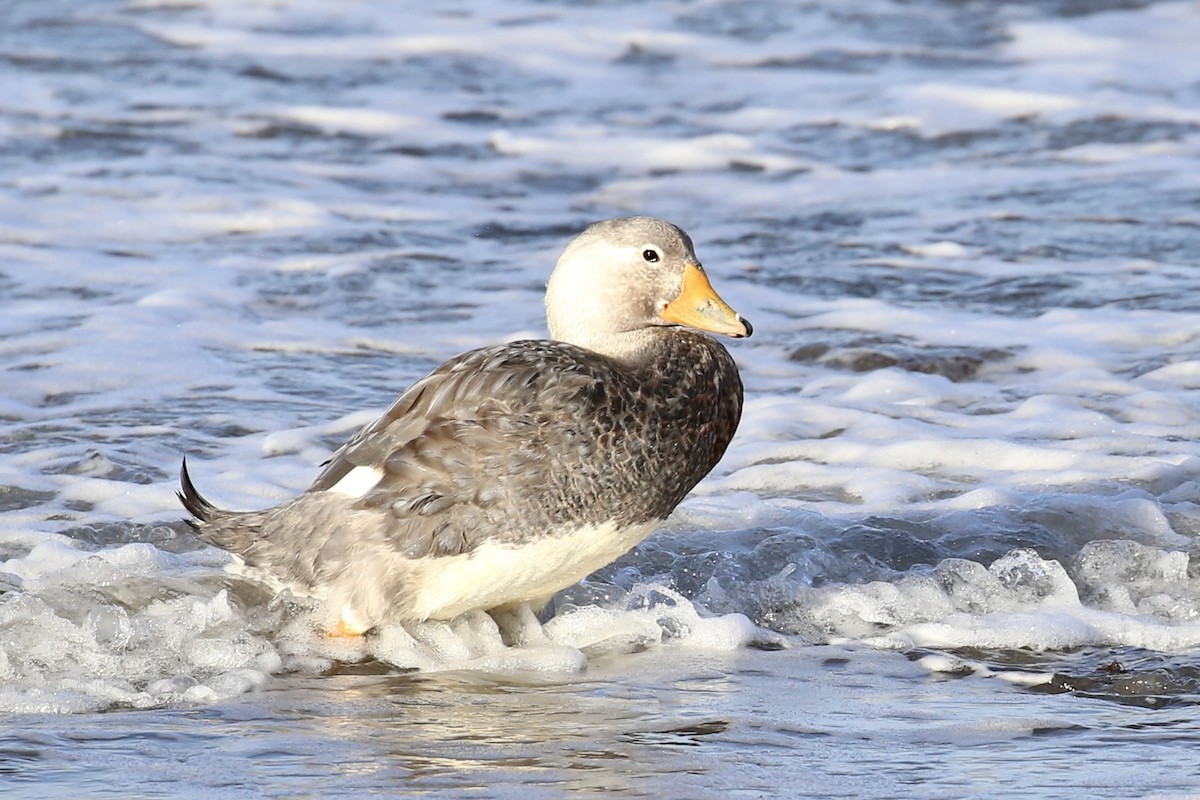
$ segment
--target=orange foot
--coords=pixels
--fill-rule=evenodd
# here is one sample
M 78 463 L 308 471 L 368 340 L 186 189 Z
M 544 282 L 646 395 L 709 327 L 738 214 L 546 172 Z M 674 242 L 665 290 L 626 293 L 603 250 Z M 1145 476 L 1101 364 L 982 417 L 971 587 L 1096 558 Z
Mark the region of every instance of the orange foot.
M 331 639 L 357 639 L 362 637 L 370 627 L 364 626 L 361 620 L 355 618 L 353 611 L 348 607 L 343 609 L 337 624 L 331 629 L 323 630 L 323 637 Z
M 338 622 L 338 624 L 331 629 L 323 630 L 323 637 L 330 639 L 357 639 L 363 637 L 363 632 L 355 629 L 350 626 L 343 620 Z

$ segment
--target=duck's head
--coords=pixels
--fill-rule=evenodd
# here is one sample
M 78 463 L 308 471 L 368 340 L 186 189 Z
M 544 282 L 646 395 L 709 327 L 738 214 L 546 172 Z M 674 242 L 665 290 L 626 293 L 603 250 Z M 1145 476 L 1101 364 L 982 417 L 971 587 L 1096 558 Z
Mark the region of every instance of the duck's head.
M 550 336 L 612 356 L 639 350 L 653 329 L 671 326 L 683 326 L 739 338 L 750 336 L 753 328 L 716 294 L 709 282 L 687 234 L 675 225 L 650 217 L 631 217 L 595 222 L 568 244 L 549 279 L 545 298 Z

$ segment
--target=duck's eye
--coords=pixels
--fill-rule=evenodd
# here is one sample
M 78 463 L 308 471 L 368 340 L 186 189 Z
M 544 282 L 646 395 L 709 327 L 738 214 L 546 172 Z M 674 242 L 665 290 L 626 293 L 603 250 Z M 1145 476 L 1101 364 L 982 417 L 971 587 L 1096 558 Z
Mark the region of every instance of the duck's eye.
M 655 249 L 649 248 L 644 250 L 642 254 L 644 260 L 653 263 L 658 262 L 660 257 L 658 252 Z

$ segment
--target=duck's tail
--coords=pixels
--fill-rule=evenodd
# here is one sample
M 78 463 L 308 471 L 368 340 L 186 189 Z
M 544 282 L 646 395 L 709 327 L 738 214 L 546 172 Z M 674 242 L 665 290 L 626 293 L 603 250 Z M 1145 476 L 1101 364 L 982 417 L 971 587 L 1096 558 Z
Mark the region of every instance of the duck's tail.
M 249 562 L 255 560 L 255 553 L 263 547 L 262 532 L 264 512 L 258 511 L 242 512 L 225 510 L 216 506 L 199 493 L 190 479 L 185 458 L 181 467 L 180 480 L 181 490 L 176 493 L 183 506 L 192 516 L 187 522 L 201 540 L 232 553 Z
M 225 514 L 222 510 L 218 508 L 200 494 L 192 482 L 187 469 L 186 457 L 183 457 L 180 475 L 181 491 L 177 491 L 176 494 L 182 504 L 194 519 L 186 520 L 193 529 L 199 530 L 201 525 Z

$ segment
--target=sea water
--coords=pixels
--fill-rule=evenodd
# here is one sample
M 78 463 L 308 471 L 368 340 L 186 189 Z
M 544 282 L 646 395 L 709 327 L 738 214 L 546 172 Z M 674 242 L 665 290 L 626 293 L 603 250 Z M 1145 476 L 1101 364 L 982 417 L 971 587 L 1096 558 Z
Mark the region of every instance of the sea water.
M 1200 8 L 1191 2 L 910 2 L 416 3 L 206 0 L 9 2 L 0 12 L 0 706 L 0 775 L 6 796 L 75 797 L 431 795 L 549 797 L 601 790 L 623 796 L 1181 797 L 1200 793 L 1200 566 Z M 725 458 L 654 538 L 554 600 L 540 644 L 507 648 L 485 614 L 341 641 L 316 636 L 302 601 L 264 591 L 186 529 L 174 492 L 182 455 L 201 490 L 225 508 L 264 508 L 304 490 L 327 455 L 427 370 L 467 348 L 544 333 L 540 294 L 557 253 L 590 220 L 638 212 L 665 217 L 689 230 L 719 292 L 756 326 L 754 339 L 729 343 L 748 389 L 743 425 Z

